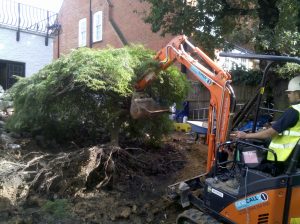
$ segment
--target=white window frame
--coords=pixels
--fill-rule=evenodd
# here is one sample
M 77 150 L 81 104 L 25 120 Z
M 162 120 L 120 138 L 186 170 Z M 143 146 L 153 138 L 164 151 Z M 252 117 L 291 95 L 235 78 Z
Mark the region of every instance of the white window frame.
M 79 20 L 78 38 L 78 46 L 81 47 L 87 46 L 87 19 L 85 18 Z
M 102 41 L 103 37 L 103 12 L 101 11 L 96 11 L 98 12 L 94 13 L 93 18 L 93 42 L 95 42 Z

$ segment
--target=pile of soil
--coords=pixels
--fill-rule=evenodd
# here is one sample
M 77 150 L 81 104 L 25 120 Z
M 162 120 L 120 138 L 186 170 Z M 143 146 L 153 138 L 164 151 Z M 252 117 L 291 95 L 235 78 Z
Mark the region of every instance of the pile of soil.
M 165 139 L 161 148 L 155 148 L 125 147 L 121 148 L 108 145 L 99 145 L 82 149 L 75 146 L 63 149 L 55 154 L 52 150 L 47 151 L 39 147 L 32 141 L 23 141 L 22 149 L 18 149 L 9 151 L 1 150 L 0 160 L 10 167 L 9 171 L 0 176 L 2 185 L 0 189 L 0 223 L 124 223 L 137 223 L 175 223 L 176 217 L 182 210 L 180 206 L 166 199 L 166 190 L 168 185 L 190 178 L 204 172 L 206 164 L 207 146 L 194 142 L 191 135 L 181 132 L 175 132 Z

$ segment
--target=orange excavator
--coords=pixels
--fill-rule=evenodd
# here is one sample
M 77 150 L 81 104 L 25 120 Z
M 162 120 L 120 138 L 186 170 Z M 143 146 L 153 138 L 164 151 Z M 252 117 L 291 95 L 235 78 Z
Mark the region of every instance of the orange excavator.
M 173 63 L 176 61 L 185 66 L 209 91 L 211 96 L 210 101 L 208 123 L 208 129 L 207 140 L 209 149 L 208 154 L 207 171 L 209 171 L 215 159 L 214 154 L 216 147 L 225 142 L 228 137 L 228 128 L 232 114 L 231 112 L 235 106 L 235 97 L 231 85 L 230 87 L 231 78 L 230 74 L 226 72 L 203 52 L 198 48 L 192 45 L 188 40 L 186 36 L 182 35 L 174 38 L 168 44 L 156 54 L 155 59 L 160 62 L 160 69 L 166 69 Z M 153 100 L 153 99 L 144 97 L 143 91 L 156 77 L 155 72 L 151 72 L 146 74 L 136 83 L 135 87 L 136 91 L 132 99 L 130 112 L 132 117 L 137 119 L 138 118 L 156 113 L 165 112 L 166 110 L 159 108 Z M 206 67 L 191 56 L 191 54 L 186 52 L 183 45 L 187 45 L 192 51 L 195 54 L 206 63 Z
M 169 186 L 168 191 L 169 198 L 178 202 L 186 210 L 177 217 L 177 224 L 249 223 L 250 224 L 279 223 L 289 224 L 300 223 L 300 171 L 298 167 L 300 156 L 300 143 L 297 144 L 286 164 L 286 169 L 280 174 L 269 171 L 257 169 L 261 162 L 266 160 L 266 153 L 272 153 L 277 164 L 277 154 L 272 150 L 267 148 L 267 143 L 256 140 L 246 141 L 230 140 L 229 133 L 238 127 L 252 111 L 255 116 L 252 128 L 252 132 L 256 131 L 256 126 L 262 100 L 270 68 L 274 65 L 291 62 L 300 64 L 300 59 L 295 57 L 252 54 L 243 54 L 221 53 L 220 56 L 261 60 L 267 62 L 257 94 L 250 99 L 239 112 L 235 114 L 235 95 L 231 85 L 231 76 L 203 52 L 189 42 L 187 36 L 181 35 L 173 39 L 162 49 L 156 54 L 155 58 L 159 63 L 162 70 L 168 68 L 172 63 L 177 62 L 186 67 L 194 77 L 210 91 L 210 101 L 208 121 L 207 141 L 208 145 L 207 172 L 187 180 L 182 181 Z M 152 99 L 144 95 L 143 91 L 156 77 L 158 73 L 154 71 L 145 74 L 135 85 L 136 91 L 132 99 L 130 111 L 132 118 L 136 119 L 167 111 L 162 108 Z M 232 158 L 224 160 L 220 158 L 219 152 L 232 151 Z

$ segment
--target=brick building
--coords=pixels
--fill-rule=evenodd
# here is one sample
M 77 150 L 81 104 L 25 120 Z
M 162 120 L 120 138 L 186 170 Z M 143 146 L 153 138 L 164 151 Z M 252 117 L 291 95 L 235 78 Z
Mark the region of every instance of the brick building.
M 148 5 L 137 0 L 64 0 L 58 16 L 58 22 L 61 26 L 61 29 L 54 42 L 54 58 L 58 57 L 62 54 L 67 54 L 72 49 L 84 46 L 94 48 L 103 48 L 109 45 L 118 48 L 130 43 L 142 44 L 151 49 L 157 50 L 164 46 L 171 38 L 170 36 L 163 38 L 157 33 L 153 33 L 149 24 L 145 24 L 143 20 L 143 12 L 148 10 Z

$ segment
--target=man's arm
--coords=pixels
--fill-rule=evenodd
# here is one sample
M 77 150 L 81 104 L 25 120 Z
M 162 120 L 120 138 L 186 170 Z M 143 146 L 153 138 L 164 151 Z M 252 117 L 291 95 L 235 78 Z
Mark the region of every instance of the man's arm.
M 272 137 L 279 134 L 278 133 L 275 129 L 273 129 L 272 127 L 255 133 L 247 133 L 240 131 L 238 131 L 231 135 L 233 137 L 244 139 L 267 139 Z
M 294 126 L 298 122 L 299 116 L 299 112 L 292 108 L 288 108 L 280 118 L 276 122 L 272 124 L 272 127 L 262 131 L 254 133 L 247 133 L 240 131 L 234 133 L 230 135 L 235 138 L 248 139 L 267 139 L 273 137 L 279 133 L 289 128 Z

